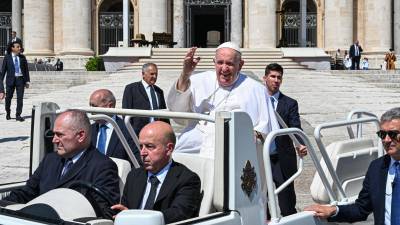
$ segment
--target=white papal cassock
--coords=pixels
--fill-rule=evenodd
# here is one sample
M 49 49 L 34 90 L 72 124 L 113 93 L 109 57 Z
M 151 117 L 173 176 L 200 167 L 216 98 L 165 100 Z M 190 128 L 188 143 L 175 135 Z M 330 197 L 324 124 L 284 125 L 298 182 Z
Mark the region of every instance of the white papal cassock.
M 280 129 L 277 121 L 266 89 L 263 85 L 247 76 L 240 73 L 237 79 L 233 85 L 229 87 L 223 87 L 218 84 L 215 71 L 207 71 L 201 73 L 195 74 L 190 77 L 190 87 L 184 92 L 176 90 L 176 81 L 168 94 L 167 101 L 168 108 L 172 111 L 185 112 L 193 112 L 214 115 L 216 111 L 243 111 L 248 113 L 252 121 L 254 129 L 266 135 L 272 130 Z M 186 126 L 179 137 L 174 152 L 199 153 L 204 156 L 213 158 L 215 141 L 214 133 L 215 131 L 213 123 L 209 123 L 194 121 L 185 122 Z M 176 122 L 182 124 L 183 121 L 176 120 Z

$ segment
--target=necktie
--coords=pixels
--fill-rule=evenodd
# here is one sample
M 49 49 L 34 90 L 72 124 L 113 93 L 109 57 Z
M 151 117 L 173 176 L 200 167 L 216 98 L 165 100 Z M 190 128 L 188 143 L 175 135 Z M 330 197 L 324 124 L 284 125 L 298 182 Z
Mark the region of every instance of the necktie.
M 277 153 L 275 140 L 271 142 L 270 149 L 270 155 L 272 155 Z M 273 109 L 276 110 L 275 103 L 276 100 L 275 99 L 272 95 L 270 98 L 272 105 Z
M 100 132 L 98 140 L 98 145 L 97 147 L 99 151 L 105 155 L 106 153 L 106 149 L 107 133 L 107 128 L 108 128 L 105 124 L 101 124 L 103 125 L 100 125 Z
M 274 109 L 275 111 L 276 109 L 275 105 L 275 101 L 276 101 L 274 97 L 271 96 L 270 98 L 272 105 Z
M 150 192 L 146 201 L 146 203 L 144 207 L 144 209 L 153 209 L 154 204 L 156 195 L 157 193 L 157 188 L 160 182 L 159 181 L 156 176 L 152 175 L 149 179 L 151 184 L 151 187 Z
M 153 86 L 149 86 L 150 90 L 151 97 L 152 101 L 152 108 L 153 110 L 157 110 L 158 108 L 157 104 L 156 95 L 154 89 L 154 87 Z
M 67 173 L 71 168 L 73 164 L 73 163 L 72 159 L 67 159 L 64 164 L 64 165 L 60 178 L 61 178 L 67 174 Z
M 392 194 L 391 213 L 391 225 L 400 225 L 400 164 L 399 162 L 395 162 L 394 164 L 395 168 L 395 177 L 392 184 Z
M 14 57 L 14 63 L 15 71 L 16 75 L 18 73 L 19 74 L 20 73 L 20 69 L 19 62 L 17 58 L 19 57 L 17 56 Z

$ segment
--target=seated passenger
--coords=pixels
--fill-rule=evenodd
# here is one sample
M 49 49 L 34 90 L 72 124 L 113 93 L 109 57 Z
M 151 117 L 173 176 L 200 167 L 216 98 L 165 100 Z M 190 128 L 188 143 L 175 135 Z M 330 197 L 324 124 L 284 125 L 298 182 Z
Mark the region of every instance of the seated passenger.
M 4 200 L 16 203 L 26 203 L 44 193 L 57 188 L 68 188 L 70 184 L 76 181 L 83 181 L 93 184 L 106 193 L 113 202 L 117 203 L 120 197 L 119 192 L 119 187 L 118 170 L 116 164 L 109 158 L 98 152 L 90 143 L 90 123 L 88 118 L 84 112 L 74 110 L 70 110 L 58 115 L 55 121 L 53 143 L 57 146 L 56 151 L 45 155 L 43 159 L 34 173 L 28 180 L 25 186 L 19 189 L 12 191 Z M 95 197 L 104 213 L 111 218 L 110 206 L 103 201 L 99 200 Z
M 197 174 L 191 171 L 185 166 L 172 160 L 171 157 L 175 146 L 176 138 L 171 126 L 165 122 L 157 121 L 145 126 L 141 131 L 139 137 L 141 148 L 140 152 L 144 167 L 136 169 L 130 172 L 127 179 L 122 198 L 121 203 L 112 207 L 115 210 L 138 209 L 148 209 L 160 211 L 164 214 L 165 223 L 170 223 L 191 218 L 198 216 L 201 201 L 200 188 L 200 180 Z
M 126 160 L 131 162 L 128 155 L 125 150 L 112 125 L 104 120 L 99 120 L 91 126 L 92 132 L 92 136 L 91 141 L 93 146 L 96 146 L 99 151 L 104 154 L 110 157 L 118 158 Z M 90 106 L 92 107 L 115 108 L 116 102 L 115 97 L 111 91 L 106 89 L 100 89 L 93 92 L 90 97 Z M 115 115 L 112 117 L 122 131 L 138 162 L 141 163 L 140 154 L 122 119 Z

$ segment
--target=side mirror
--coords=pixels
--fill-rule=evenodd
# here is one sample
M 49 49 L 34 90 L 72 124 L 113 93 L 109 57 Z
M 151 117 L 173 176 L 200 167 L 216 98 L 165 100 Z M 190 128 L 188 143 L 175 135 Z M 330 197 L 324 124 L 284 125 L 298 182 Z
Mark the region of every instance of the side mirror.
M 146 210 L 125 210 L 119 213 L 118 213 L 115 219 L 114 225 L 165 225 L 164 218 L 162 213 L 158 211 Z

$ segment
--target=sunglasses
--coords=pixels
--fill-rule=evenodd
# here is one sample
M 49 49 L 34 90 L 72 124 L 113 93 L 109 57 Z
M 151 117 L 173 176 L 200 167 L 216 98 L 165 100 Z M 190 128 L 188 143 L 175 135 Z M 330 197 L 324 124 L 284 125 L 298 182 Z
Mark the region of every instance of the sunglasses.
M 393 130 L 389 131 L 379 130 L 379 131 L 375 133 L 377 134 L 379 138 L 384 139 L 385 139 L 387 135 L 392 139 L 395 140 L 399 139 L 397 138 L 400 133 L 399 131 Z

